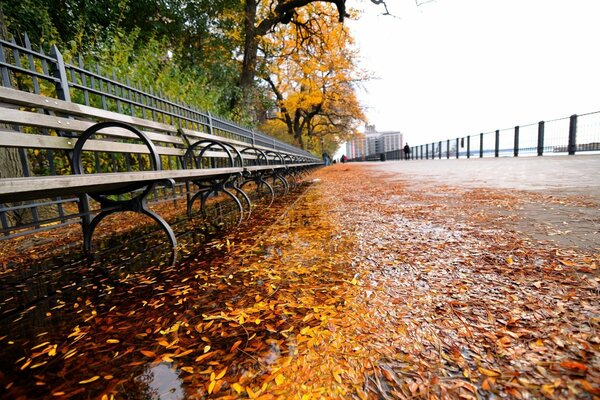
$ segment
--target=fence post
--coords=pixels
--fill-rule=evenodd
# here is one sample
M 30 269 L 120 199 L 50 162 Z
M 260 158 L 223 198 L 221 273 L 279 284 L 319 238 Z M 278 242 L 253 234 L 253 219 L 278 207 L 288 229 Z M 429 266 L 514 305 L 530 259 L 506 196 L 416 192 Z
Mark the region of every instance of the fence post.
M 482 133 L 480 133 L 480 142 L 479 157 L 482 158 L 483 158 L 483 138 L 484 134 Z
M 439 141 L 439 159 L 443 158 L 442 157 L 442 141 Z
M 515 126 L 514 131 L 514 157 L 518 157 L 519 151 L 519 126 Z
M 577 123 L 577 115 L 575 115 L 577 114 L 571 115 L 570 120 L 569 131 L 568 154 L 571 155 L 575 155 L 576 151 L 576 145 Z
M 423 145 L 420 145 L 420 157 L 422 161 L 423 158 Z
M 459 158 L 460 148 L 460 139 L 458 138 L 456 138 L 456 156 L 457 160 Z
M 542 157 L 543 153 L 544 143 L 544 138 L 545 122 L 541 120 L 538 124 L 538 136 L 537 151 L 537 155 Z
M 499 146 L 500 136 L 500 132 L 501 131 L 497 130 L 495 132 L 495 157 L 498 158 L 499 156 Z
M 55 44 L 51 48 L 50 56 L 56 59 L 56 64 L 53 63 L 51 69 L 51 74 L 60 80 L 56 84 L 56 90 L 58 98 L 67 102 L 71 102 L 69 87 L 67 77 L 64 61 L 62 55 Z
M 470 136 L 467 136 L 467 158 L 470 158 Z
M 213 121 L 212 114 L 208 111 L 206 112 L 208 121 L 208 126 L 209 134 L 214 135 L 214 130 L 213 132 L 214 127 L 213 126 Z
M 450 157 L 450 139 L 447 139 L 447 153 L 446 155 L 448 160 Z

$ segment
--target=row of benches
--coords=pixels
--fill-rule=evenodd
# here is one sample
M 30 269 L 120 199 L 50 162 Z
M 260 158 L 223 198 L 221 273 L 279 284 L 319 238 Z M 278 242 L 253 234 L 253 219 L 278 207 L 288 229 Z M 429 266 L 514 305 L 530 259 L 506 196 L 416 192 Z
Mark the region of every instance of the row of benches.
M 178 247 L 175 235 L 167 222 L 147 206 L 147 197 L 159 186 L 184 185 L 188 214 L 191 214 L 194 202 L 199 201 L 202 211 L 209 197 L 221 194 L 229 197 L 241 211 L 252 203 L 243 188 L 248 183 L 266 187 L 268 192 L 274 193 L 271 182 L 278 181 L 286 190 L 288 186 L 287 177 L 320 166 L 320 160 L 302 151 L 283 151 L 213 134 L 210 124 L 205 130 L 172 125 L 60 100 L 0 86 L 0 123 L 5 125 L 0 130 L 0 147 L 13 149 L 32 156 L 42 151 L 51 152 L 51 158 L 59 154 L 70 164 L 70 171 L 43 176 L 7 177 L 4 172 L 0 180 L 0 203 L 5 203 L 4 210 L 18 202 L 69 196 L 78 196 L 79 217 L 83 230 L 84 252 L 90 253 L 93 233 L 99 222 L 107 216 L 120 211 L 132 211 L 144 214 L 156 221 L 166 233 L 173 248 Z M 90 211 L 88 196 L 98 202 L 99 210 Z

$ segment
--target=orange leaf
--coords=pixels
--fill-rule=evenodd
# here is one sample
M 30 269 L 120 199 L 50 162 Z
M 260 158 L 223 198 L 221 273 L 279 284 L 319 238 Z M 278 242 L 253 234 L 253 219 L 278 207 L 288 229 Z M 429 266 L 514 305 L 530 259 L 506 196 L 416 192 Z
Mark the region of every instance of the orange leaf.
M 156 356 L 157 356 L 155 352 L 147 350 L 140 350 L 140 354 L 141 353 L 145 356 L 151 358 L 156 358 Z
M 235 342 L 232 347 L 230 351 L 230 352 L 234 352 L 239 346 L 242 342 L 242 340 L 239 340 Z
M 583 371 L 587 371 L 588 367 L 586 365 L 579 362 L 573 361 L 564 361 L 560 363 L 560 367 L 561 366 L 568 369 Z
M 483 374 L 487 376 L 494 377 L 496 377 L 500 375 L 500 373 L 495 371 L 479 367 L 478 370 Z
M 215 351 L 198 356 L 195 360 L 197 362 L 199 362 L 204 360 L 214 355 L 215 353 Z

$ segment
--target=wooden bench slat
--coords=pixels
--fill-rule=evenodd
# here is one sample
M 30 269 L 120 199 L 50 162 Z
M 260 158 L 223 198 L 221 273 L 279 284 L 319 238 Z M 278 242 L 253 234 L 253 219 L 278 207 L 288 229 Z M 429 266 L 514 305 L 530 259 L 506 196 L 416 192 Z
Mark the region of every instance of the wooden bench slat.
M 137 126 L 177 134 L 177 128 L 170 125 L 109 111 L 56 99 L 4 87 L 0 87 L 0 102 L 4 102 L 29 107 L 42 108 L 59 113 L 63 113 L 75 116 L 90 118 L 95 117 L 102 120 L 121 122 Z
M 0 110 L 0 121 L 8 124 L 34 127 L 81 133 L 98 122 L 92 121 L 86 121 L 53 116 L 32 112 L 5 108 Z M 159 142 L 183 146 L 185 141 L 180 137 L 167 135 L 144 131 L 148 138 L 154 142 Z M 137 136 L 127 130 L 116 128 L 107 128 L 98 132 L 105 135 L 125 138 L 137 138 Z
M 122 188 L 135 183 L 148 183 L 170 179 L 177 181 L 184 181 L 199 178 L 217 177 L 242 172 L 244 168 L 219 168 L 213 169 L 167 170 L 118 173 L 103 173 L 79 175 L 69 175 L 11 178 L 3 178 L 0 187 L 0 202 L 13 202 L 33 199 L 73 195 L 84 193 L 95 193 Z

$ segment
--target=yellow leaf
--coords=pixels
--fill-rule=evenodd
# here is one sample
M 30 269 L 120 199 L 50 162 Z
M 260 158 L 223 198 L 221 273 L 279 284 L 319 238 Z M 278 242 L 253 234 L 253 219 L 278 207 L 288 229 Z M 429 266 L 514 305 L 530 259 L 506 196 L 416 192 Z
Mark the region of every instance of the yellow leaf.
M 342 384 L 342 380 L 339 374 L 334 372 L 333 375 L 335 380 L 340 384 Z
M 184 371 L 189 373 L 193 373 L 194 372 L 193 367 L 185 366 L 187 367 L 181 367 L 180 369 Z
M 107 339 L 106 342 L 109 343 L 113 344 L 121 342 L 117 339 Z
M 216 383 L 215 381 L 211 381 L 208 388 L 208 393 L 211 394 L 214 388 Z
M 172 354 L 166 354 L 162 356 L 162 361 L 167 362 L 173 362 L 173 359 L 171 357 Z
M 93 377 L 86 380 L 80 381 L 79 384 L 86 384 L 97 380 L 101 377 L 99 376 L 93 376 Z
M 248 395 L 251 399 L 255 399 L 258 395 L 252 391 L 252 390 L 249 386 L 248 388 L 247 386 L 246 391 Z
M 221 379 L 225 376 L 227 369 L 227 367 L 225 367 L 216 377 L 215 379 L 217 380 Z
M 358 282 L 356 278 L 353 278 L 351 282 L 349 282 L 353 285 L 357 285 Z
M 242 325 L 243 325 L 245 321 L 243 315 L 240 315 L 239 319 L 238 320 L 239 324 Z
M 281 385 L 285 380 L 285 376 L 284 378 L 283 374 L 280 374 L 276 376 L 275 381 L 277 385 Z
M 240 393 L 244 390 L 242 386 L 237 383 L 233 383 L 235 384 L 232 384 L 232 388 L 238 393 L 236 394 L 242 394 Z

